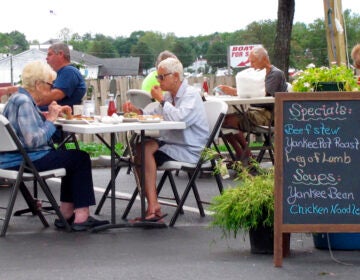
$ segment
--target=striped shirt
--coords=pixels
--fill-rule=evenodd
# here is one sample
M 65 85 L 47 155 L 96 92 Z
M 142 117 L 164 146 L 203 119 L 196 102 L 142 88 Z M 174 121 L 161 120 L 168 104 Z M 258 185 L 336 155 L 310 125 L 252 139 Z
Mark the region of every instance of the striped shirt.
M 4 109 L 3 114 L 9 121 L 19 138 L 21 143 L 28 153 L 32 161 L 36 160 L 44 156 L 52 149 L 51 138 L 56 130 L 55 125 L 51 122 L 47 121 L 35 103 L 31 95 L 23 88 L 19 88 L 18 92 L 11 95 Z M 20 165 L 22 161 L 22 156 L 18 153 L 0 153 L 0 168 L 6 168 Z

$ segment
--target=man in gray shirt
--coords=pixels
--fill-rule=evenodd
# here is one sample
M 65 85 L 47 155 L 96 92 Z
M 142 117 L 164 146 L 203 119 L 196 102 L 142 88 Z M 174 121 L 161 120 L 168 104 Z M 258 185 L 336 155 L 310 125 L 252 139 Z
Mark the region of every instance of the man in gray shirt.
M 239 159 L 251 156 L 250 150 L 247 149 L 244 156 L 243 154 L 244 150 L 247 146 L 246 140 L 242 131 L 248 131 L 249 120 L 251 125 L 269 125 L 271 121 L 272 112 L 274 108 L 274 104 L 257 104 L 252 107 L 246 112 L 247 114 L 246 118 L 241 114 L 237 113 L 229 114 L 225 117 L 222 127 L 226 128 L 239 129 L 239 133 L 235 134 L 229 134 L 225 136 L 227 141 L 232 145 L 236 153 L 236 157 Z M 279 69 L 272 65 L 270 61 L 269 56 L 265 48 L 261 46 L 257 46 L 250 51 L 249 58 L 250 65 L 255 69 L 266 69 L 265 86 L 266 96 L 273 96 L 274 98 L 276 92 L 287 92 L 287 84 L 284 73 Z M 236 88 L 221 85 L 217 87 L 226 94 L 236 96 L 237 92 Z M 256 106 L 261 108 L 256 109 L 252 109 Z

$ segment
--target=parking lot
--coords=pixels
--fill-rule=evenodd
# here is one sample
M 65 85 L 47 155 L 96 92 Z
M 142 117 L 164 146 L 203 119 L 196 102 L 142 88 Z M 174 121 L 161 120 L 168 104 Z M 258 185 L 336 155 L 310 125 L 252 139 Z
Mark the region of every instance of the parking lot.
M 292 233 L 291 238 L 291 255 L 283 260 L 283 268 L 274 268 L 272 255 L 255 255 L 250 253 L 249 239 L 241 235 L 236 239 L 222 239 L 220 230 L 209 228 L 210 214 L 202 219 L 197 212 L 191 192 L 186 205 L 185 214 L 181 215 L 173 228 L 155 229 L 127 228 L 109 230 L 98 233 L 68 233 L 56 230 L 52 224 L 55 217 L 51 214 L 45 215 L 51 224 L 51 228 L 43 228 L 39 220 L 31 215 L 12 218 L 6 238 L 0 238 L 0 279 L 171 279 L 272 279 L 276 280 L 307 279 L 356 279 L 360 271 L 359 251 L 333 251 L 319 250 L 314 248 L 311 234 L 302 234 Z M 127 174 L 124 168 L 116 182 L 118 194 L 128 196 L 132 193 L 134 186 L 133 176 Z M 97 199 L 99 200 L 109 177 L 109 168 L 96 168 L 93 173 Z M 199 189 L 203 199 L 210 198 L 218 192 L 211 176 L 204 176 L 199 181 Z M 99 216 L 103 219 L 110 219 L 110 200 L 107 200 Z M 126 205 L 126 201 L 118 199 L 116 207 L 119 219 Z M 140 215 L 140 203 L 137 201 L 129 215 L 130 218 Z M 176 180 L 180 190 L 186 179 L 185 174 L 180 173 Z M 165 219 L 167 223 L 175 208 L 163 205 L 163 212 L 170 214 Z M 53 193 L 58 197 L 59 182 L 50 182 Z M 19 195 L 15 208 L 20 209 L 24 207 L 23 199 Z M 1 188 L 0 202 L 3 204 L 8 189 Z M 224 180 L 224 186 L 233 184 L 232 179 Z M 165 187 L 164 191 L 170 188 Z

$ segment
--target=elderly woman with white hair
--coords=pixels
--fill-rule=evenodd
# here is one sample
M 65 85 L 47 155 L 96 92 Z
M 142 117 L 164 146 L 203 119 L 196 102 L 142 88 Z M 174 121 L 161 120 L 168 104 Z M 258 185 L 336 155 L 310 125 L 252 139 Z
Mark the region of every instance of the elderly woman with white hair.
M 68 106 L 60 106 L 54 100 L 49 106 L 49 110 L 45 113 L 40 111 L 39 107 L 36 105 L 43 94 L 48 94 L 52 87 L 52 83 L 56 78 L 56 73 L 48 64 L 38 61 L 27 63 L 22 72 L 22 85 L 16 93 L 12 94 L 4 109 L 3 114 L 8 119 L 35 166 L 40 171 L 59 168 L 66 168 L 66 175 L 61 181 L 60 210 L 72 227 L 73 231 L 84 231 L 95 226 L 106 224 L 109 221 L 100 221 L 95 219 L 89 215 L 89 206 L 95 205 L 95 197 L 93 187 L 90 158 L 88 154 L 82 151 L 76 150 L 71 150 L 55 149 L 51 144 L 51 138 L 56 130 L 54 122 L 61 113 L 71 114 L 71 108 Z M 21 162 L 21 155 L 18 153 L 0 153 L 0 168 L 17 170 Z M 65 225 L 59 220 L 55 220 L 55 227 L 64 229 Z

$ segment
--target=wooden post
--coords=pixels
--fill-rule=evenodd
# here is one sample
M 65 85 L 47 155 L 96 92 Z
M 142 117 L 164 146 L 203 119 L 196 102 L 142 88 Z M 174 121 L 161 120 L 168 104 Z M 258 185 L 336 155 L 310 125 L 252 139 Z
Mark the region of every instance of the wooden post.
M 325 21 L 326 31 L 327 47 L 328 51 L 329 67 L 335 64 L 339 66 L 342 65 L 347 65 L 346 53 L 345 42 L 345 32 L 343 19 L 342 8 L 342 0 L 324 0 L 324 5 Z

